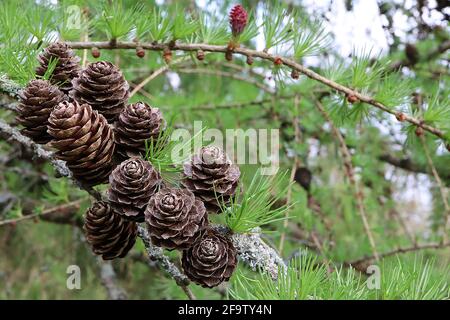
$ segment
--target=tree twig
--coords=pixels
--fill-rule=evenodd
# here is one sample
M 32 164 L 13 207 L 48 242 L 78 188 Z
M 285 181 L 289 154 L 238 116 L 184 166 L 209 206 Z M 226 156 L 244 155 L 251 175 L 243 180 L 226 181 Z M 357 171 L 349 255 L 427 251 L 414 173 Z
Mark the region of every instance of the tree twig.
M 398 114 L 394 109 L 387 106 L 369 96 L 356 91 L 350 88 L 340 84 L 321 75 L 289 58 L 271 54 L 267 52 L 255 50 L 243 47 L 239 47 L 234 49 L 233 53 L 239 55 L 250 56 L 274 62 L 276 61 L 297 71 L 312 79 L 321 83 L 331 88 L 336 91 L 349 96 L 353 96 L 359 100 L 394 116 Z M 111 41 L 100 41 L 96 42 L 67 42 L 73 49 L 83 49 L 95 47 L 102 49 L 135 49 L 138 44 L 134 42 L 121 42 L 111 43 Z M 199 43 L 176 43 L 171 46 L 172 50 L 184 51 L 188 52 L 202 50 L 206 52 L 217 52 L 224 53 L 230 50 L 225 46 L 214 45 Z M 414 117 L 404 114 L 404 120 L 419 127 L 431 133 L 444 140 L 446 139 L 443 131 L 427 124 Z M 138 43 L 143 49 L 155 51 L 163 51 L 169 44 L 158 43 Z
M 245 67 L 238 64 L 232 62 L 222 61 L 217 61 L 213 62 L 208 62 L 207 66 L 211 65 L 222 66 L 227 68 L 236 70 L 243 73 L 248 73 L 248 74 L 260 79 L 260 80 L 264 80 L 266 79 L 266 75 L 262 73 L 256 71 L 252 68 Z
M 221 77 L 226 77 L 251 84 L 264 91 L 270 94 L 275 94 L 275 91 L 271 88 L 265 85 L 259 81 L 251 78 L 246 77 L 233 73 L 220 70 L 215 70 L 203 68 L 179 68 L 177 72 L 189 74 L 204 74 Z
M 317 236 L 315 231 L 312 231 L 311 233 L 311 237 L 313 241 L 313 242 L 320 254 L 323 258 L 325 264 L 327 268 L 327 273 L 330 274 L 333 270 L 333 268 L 330 261 L 327 257 L 323 249 L 323 248 L 322 244 L 320 240 Z
M 397 70 L 401 68 L 402 67 L 412 67 L 418 63 L 422 62 L 426 62 L 430 61 L 434 59 L 445 52 L 450 49 L 450 40 L 447 40 L 443 42 L 436 48 L 427 55 L 422 57 L 419 61 L 415 62 L 413 62 L 409 60 L 400 60 L 390 65 L 389 69 L 392 70 Z
M 295 95 L 294 100 L 294 105 L 295 115 L 293 119 L 293 125 L 295 133 L 294 140 L 296 144 L 300 144 L 301 132 L 299 126 L 299 122 L 298 113 L 299 109 L 298 107 L 299 103 L 299 99 L 298 95 Z M 293 164 L 291 170 L 290 177 L 289 181 L 290 183 L 288 187 L 286 199 L 286 205 L 289 206 L 291 202 L 292 190 L 293 183 L 296 171 L 299 164 L 298 163 L 299 161 L 297 151 L 294 156 Z M 280 237 L 279 250 L 279 254 L 282 255 L 287 227 L 288 229 L 288 224 L 289 212 L 290 208 L 287 208 L 285 215 L 285 219 L 283 222 L 283 230 Z
M 426 244 L 408 247 L 400 248 L 385 252 L 378 255 L 378 259 L 382 259 L 393 255 L 406 253 L 429 249 L 440 249 L 445 248 L 450 246 L 450 243 L 432 243 L 430 244 Z M 356 266 L 367 263 L 377 259 L 375 256 L 370 256 L 362 258 L 349 262 L 345 262 L 344 265 L 349 266 Z
M 184 56 L 175 60 L 169 64 L 167 64 L 158 69 L 153 72 L 146 78 L 134 87 L 135 88 L 131 91 L 130 96 L 131 97 L 144 87 L 144 86 L 157 77 L 162 74 L 168 71 L 172 66 L 183 62 L 187 60 L 188 60 L 189 56 Z
M 358 211 L 361 217 L 363 223 L 364 229 L 370 243 L 374 257 L 378 260 L 378 255 L 376 246 L 375 242 L 369 223 L 367 215 L 365 209 L 363 192 L 360 188 L 358 183 L 355 178 L 354 167 L 353 169 L 352 158 L 350 152 L 348 149 L 344 139 L 342 135 L 338 129 L 333 123 L 327 112 L 319 101 L 316 101 L 316 106 L 326 120 L 329 124 L 339 144 L 344 164 L 345 171 L 349 180 L 350 184 L 353 186 L 355 198 L 357 205 Z
M 243 234 L 232 234 L 231 239 L 235 247 L 242 262 L 246 263 L 251 268 L 254 270 L 261 270 L 268 273 L 273 280 L 277 280 L 279 271 L 286 271 L 287 266 L 283 260 L 278 254 L 275 249 L 272 248 L 263 241 L 260 236 L 260 229 L 256 228 L 249 233 Z M 229 231 L 222 226 L 215 227 L 225 233 Z
M 447 189 L 444 185 L 435 167 L 432 159 L 430 153 L 429 149 L 425 141 L 425 138 L 422 134 L 419 138 L 423 148 L 429 166 L 435 180 L 438 186 L 444 207 L 445 211 L 445 222 L 443 225 L 443 239 L 445 243 L 448 242 L 448 236 L 447 232 L 450 221 L 450 207 L 448 201 Z
M 382 161 L 390 164 L 394 166 L 411 172 L 429 174 L 427 170 L 426 166 L 420 164 L 416 162 L 409 158 L 404 158 L 396 157 L 395 155 L 387 153 L 384 153 L 377 158 Z M 443 173 L 445 179 L 450 180 L 450 174 L 448 173 Z M 444 168 L 439 168 L 442 169 Z
M 189 279 L 179 270 L 177 266 L 170 261 L 168 257 L 163 254 L 163 249 L 155 246 L 151 243 L 149 235 L 145 227 L 138 226 L 138 235 L 142 240 L 145 247 L 150 260 L 157 261 L 159 266 L 169 274 L 182 289 L 186 294 L 190 300 L 195 300 L 196 298 L 192 292 L 188 287 L 190 283 Z
M 22 89 L 20 85 L 13 81 L 9 79 L 6 75 L 2 74 L 1 76 L 0 74 L 0 92 L 6 93 L 12 97 L 17 99 L 20 90 Z
M 114 300 L 127 300 L 127 294 L 125 290 L 117 284 L 117 277 L 115 272 L 110 261 L 103 261 L 101 257 L 97 257 L 97 261 L 99 265 L 100 269 L 100 275 L 103 286 L 106 288 L 108 295 L 109 299 Z
M 22 221 L 40 217 L 47 215 L 50 215 L 58 212 L 61 211 L 73 208 L 76 209 L 80 208 L 80 204 L 82 200 L 78 199 L 80 200 L 73 201 L 66 204 L 60 205 L 50 208 L 44 210 L 40 213 L 25 215 L 21 217 L 14 219 L 9 219 L 0 221 L 0 226 L 2 226 L 10 224 L 14 224 Z
M 0 102 L 0 108 L 1 108 L 12 111 L 17 112 L 17 105 L 19 105 L 15 102 L 7 103 L 9 102 Z
M 237 102 L 222 104 L 215 105 L 211 104 L 207 104 L 190 107 L 187 107 L 184 109 L 189 110 L 209 110 L 213 111 L 217 109 L 225 109 L 240 108 L 248 106 L 260 106 L 272 102 L 273 98 L 269 98 L 265 99 L 262 99 L 254 100 L 246 102 Z M 288 95 L 284 96 L 276 96 L 277 101 L 288 100 L 293 99 L 291 98 L 295 95 Z
M 404 219 L 398 211 L 394 208 L 389 211 L 397 218 L 398 222 L 399 220 L 400 225 L 403 230 L 404 233 L 408 238 L 413 245 L 417 245 L 417 240 L 415 236 L 409 229 Z

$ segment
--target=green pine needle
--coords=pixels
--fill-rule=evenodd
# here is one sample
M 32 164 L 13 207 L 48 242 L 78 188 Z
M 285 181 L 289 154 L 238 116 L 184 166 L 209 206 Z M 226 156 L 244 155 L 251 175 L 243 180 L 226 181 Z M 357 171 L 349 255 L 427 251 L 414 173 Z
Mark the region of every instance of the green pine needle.
M 249 12 L 248 19 L 248 23 L 240 36 L 239 34 L 239 42 L 244 43 L 245 43 L 254 39 L 259 35 L 259 27 L 256 23 L 253 12 Z
M 52 30 L 55 23 L 54 18 L 54 12 L 48 7 L 42 5 L 38 5 L 34 4 L 31 10 L 25 10 L 26 14 L 23 19 L 24 27 L 30 34 L 34 36 L 38 43 L 43 41 L 50 31 Z
M 438 300 L 450 298 L 450 287 L 445 277 L 432 277 L 435 264 L 433 260 L 425 260 L 416 256 L 411 264 L 397 257 L 397 261 L 383 263 L 381 275 L 381 289 L 375 293 L 376 298 L 390 300 L 394 299 L 411 300 Z M 437 274 L 448 275 L 450 271 L 449 265 L 440 270 Z
M 263 18 L 264 22 L 262 26 L 265 40 L 265 50 L 267 51 L 271 48 L 287 42 L 293 38 L 294 34 L 293 30 L 294 26 L 294 21 L 293 16 L 288 13 L 282 6 L 278 4 L 273 7 L 268 6 L 268 7 L 264 9 Z
M 167 18 L 167 12 L 163 13 L 160 8 L 155 7 L 152 11 L 148 18 L 150 22 L 149 27 L 149 35 L 152 41 L 158 42 L 168 40 L 170 36 L 170 31 L 172 27 L 172 20 Z
M 196 133 L 190 138 L 185 141 L 181 141 L 173 140 L 174 127 L 172 118 L 164 131 L 161 131 L 157 139 L 152 139 L 146 140 L 145 145 L 146 150 L 145 153 L 145 159 L 151 163 L 167 182 L 174 183 L 178 176 L 183 170 L 182 166 L 189 158 L 191 153 L 185 154 L 183 158 L 178 159 L 174 159 L 173 156 L 175 149 L 182 150 L 188 150 L 192 151 L 192 147 L 196 139 L 203 134 L 205 128 Z
M 326 266 L 316 257 L 307 252 L 300 252 L 291 262 L 286 270 L 280 268 L 277 281 L 273 281 L 270 275 L 262 272 L 254 278 L 250 278 L 240 269 L 236 271 L 232 279 L 232 286 L 229 293 L 234 299 L 267 300 L 290 300 L 323 299 L 331 300 L 342 299 L 373 299 L 390 300 L 394 299 L 409 300 L 445 300 L 450 298 L 450 287 L 445 277 L 441 277 L 442 274 L 448 275 L 450 270 L 448 266 L 437 268 L 432 260 L 425 260 L 416 256 L 412 260 L 399 258 L 382 263 L 380 267 L 380 288 L 373 288 L 369 287 L 365 277 L 364 278 L 353 269 L 337 268 L 328 276 Z
M 53 73 L 58 63 L 58 58 L 51 57 L 48 64 L 47 69 L 44 74 L 41 78 L 45 80 L 51 80 Z
M 441 98 L 440 92 L 438 89 L 436 93 L 428 97 L 425 112 L 424 110 L 423 117 L 424 121 L 429 124 L 434 124 L 448 126 L 445 128 L 450 128 L 450 101 L 448 98 L 448 89 L 446 95 L 444 91 L 443 96 L 447 98 Z
M 402 79 L 398 73 L 390 73 L 382 78 L 380 82 L 376 85 L 376 93 L 374 94 L 374 98 L 385 105 L 393 108 L 396 107 L 402 107 L 406 104 L 410 102 L 411 98 L 411 93 L 413 90 L 410 80 L 406 79 Z
M 198 28 L 196 35 L 196 38 L 198 42 L 208 43 L 213 44 L 225 44 L 227 40 L 227 30 L 225 26 L 225 19 L 218 20 L 215 16 L 209 16 L 202 12 L 199 17 Z
M 35 67 L 37 63 L 36 58 L 37 53 L 41 50 L 33 46 L 21 46 L 20 40 L 17 46 L 0 47 L 0 71 L 8 75 L 8 77 L 16 81 L 22 85 L 26 85 L 29 81 L 35 77 Z M 20 45 L 21 47 L 17 47 Z
M 259 276 L 255 279 L 248 278 L 239 270 L 232 279 L 233 285 L 229 292 L 234 299 L 271 300 L 294 300 L 317 299 L 319 294 L 319 290 L 320 286 L 324 285 L 326 278 L 326 269 L 324 265 L 318 263 L 318 259 L 314 256 L 304 252 L 302 252 L 291 262 L 286 270 L 280 268 L 278 274 L 278 280 L 275 282 L 269 274 L 261 272 Z
M 385 64 L 380 63 L 379 58 L 380 58 L 380 54 L 372 58 L 372 50 L 363 49 L 360 51 L 354 51 L 352 55 L 354 57 L 350 67 L 352 74 L 350 86 L 355 89 L 362 90 L 368 88 L 372 85 L 380 78 L 384 71 L 386 66 Z
M 274 208 L 274 205 L 283 197 L 286 192 L 288 187 L 282 188 L 281 185 L 286 175 L 286 173 L 276 175 L 268 177 L 262 175 L 259 169 L 254 176 L 250 184 L 243 194 L 241 200 L 239 196 L 240 187 L 236 192 L 236 196 L 233 197 L 229 206 L 222 206 L 222 211 L 224 212 L 227 226 L 234 232 L 239 233 L 249 232 L 254 228 L 280 221 L 285 219 L 285 213 L 291 206 L 284 205 L 280 207 Z
M 304 16 L 301 21 L 299 26 L 295 28 L 295 34 L 293 38 L 293 42 L 294 56 L 296 59 L 300 59 L 304 57 L 317 55 L 325 51 L 329 47 L 331 40 L 329 33 L 325 31 L 322 23 L 318 21 L 309 21 Z
M 184 8 L 180 8 L 176 5 L 174 11 L 171 15 L 174 16 L 173 22 L 171 28 L 172 40 L 185 39 L 189 38 L 197 29 L 198 31 L 199 24 L 197 20 L 194 20 L 189 16 L 185 14 Z
M 114 39 L 116 40 L 125 36 L 130 33 L 134 26 L 135 21 L 139 19 L 137 18 L 141 13 L 142 7 L 136 6 L 130 9 L 126 8 L 122 5 L 122 1 L 113 1 L 103 6 L 100 20 L 98 20 L 96 25 L 99 30 L 105 30 L 110 40 Z

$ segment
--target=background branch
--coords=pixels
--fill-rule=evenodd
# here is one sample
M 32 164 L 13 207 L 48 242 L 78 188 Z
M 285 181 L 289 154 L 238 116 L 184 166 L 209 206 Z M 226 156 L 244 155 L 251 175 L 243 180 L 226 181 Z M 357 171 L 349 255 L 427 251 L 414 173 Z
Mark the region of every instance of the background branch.
M 445 52 L 450 49 L 450 40 L 445 40 L 447 41 L 442 42 L 438 47 L 417 61 L 412 61 L 408 59 L 402 60 L 400 60 L 390 65 L 390 70 L 397 70 L 403 67 L 412 67 L 418 63 L 421 62 L 425 62 L 430 61 L 434 59 Z
M 115 272 L 110 261 L 103 261 L 100 257 L 96 257 L 100 268 L 100 275 L 102 283 L 106 289 L 108 294 L 109 299 L 114 300 L 125 300 L 128 298 L 125 290 L 117 284 L 117 277 Z
M 450 207 L 448 201 L 447 188 L 443 184 L 441 179 L 433 163 L 430 153 L 429 149 L 425 141 L 425 138 L 422 134 L 419 138 L 425 153 L 426 158 L 431 171 L 435 179 L 438 186 L 439 190 L 445 210 L 444 215 L 444 223 L 442 227 L 443 231 L 443 236 L 444 242 L 448 242 L 447 228 L 450 222 Z
M 185 56 L 174 60 L 171 64 L 167 64 L 158 69 L 154 71 L 146 78 L 136 85 L 132 91 L 131 90 L 130 97 L 131 97 L 139 91 L 147 84 L 154 79 L 160 75 L 165 73 L 166 72 L 174 65 L 184 62 L 190 58 L 189 56 Z
M 296 171 L 299 164 L 299 160 L 297 151 L 294 156 L 293 162 L 292 166 L 289 180 L 289 184 L 286 197 L 286 205 L 288 206 L 291 204 L 292 190 L 293 183 L 295 176 Z M 299 126 L 299 119 L 298 115 L 299 111 L 299 98 L 297 94 L 294 98 L 294 105 L 295 115 L 292 123 L 295 132 L 294 136 L 294 140 L 296 144 L 300 144 L 300 138 L 301 132 Z M 280 255 L 282 255 L 286 233 L 288 228 L 288 224 L 289 212 L 290 208 L 287 208 L 285 215 L 285 219 L 283 222 L 283 230 L 280 237 L 279 250 Z
M 361 217 L 365 231 L 370 243 L 374 257 L 378 260 L 378 255 L 376 246 L 375 242 L 368 219 L 364 203 L 364 196 L 362 191 L 359 186 L 358 182 L 356 181 L 352 161 L 351 155 L 348 149 L 344 139 L 338 128 L 335 127 L 331 119 L 325 109 L 319 101 L 316 101 L 316 105 L 318 109 L 329 124 L 339 144 L 344 164 L 345 171 L 350 183 L 354 190 L 355 199 L 357 204 L 358 211 Z
M 441 244 L 434 243 L 426 244 L 408 247 L 403 248 L 399 248 L 379 254 L 378 259 L 380 259 L 395 255 L 400 254 L 417 251 L 429 249 L 440 249 L 445 248 L 450 246 L 450 243 L 439 243 Z M 349 262 L 344 263 L 344 265 L 355 267 L 355 268 L 362 265 L 369 263 L 374 260 L 378 260 L 375 256 L 370 256 L 362 258 Z
M 272 103 L 273 99 L 274 98 L 269 98 L 265 99 L 261 99 L 245 102 L 237 102 L 222 104 L 205 104 L 186 108 L 186 110 L 195 110 L 193 111 L 202 110 L 211 110 L 213 111 L 217 109 L 229 109 L 234 108 L 238 109 L 243 107 L 252 106 L 261 106 L 265 104 Z M 277 101 L 287 100 L 291 100 L 294 95 L 295 94 L 291 95 L 281 96 L 276 96 Z
M 220 77 L 226 77 L 231 78 L 235 80 L 242 81 L 253 85 L 269 94 L 275 94 L 275 91 L 271 88 L 265 85 L 258 80 L 246 77 L 233 73 L 220 70 L 216 70 L 201 68 L 179 68 L 177 72 L 189 74 L 205 74 Z
M 0 227 L 6 225 L 11 224 L 15 224 L 19 222 L 31 219 L 38 218 L 43 218 L 48 215 L 50 215 L 61 212 L 65 212 L 69 210 L 71 212 L 78 210 L 80 208 L 80 204 L 83 200 L 76 200 L 71 202 L 53 207 L 48 209 L 46 209 L 39 213 L 36 213 L 22 216 L 22 217 L 14 219 L 9 219 L 0 221 Z
M 13 139 L 33 151 L 37 157 L 45 160 L 49 160 L 55 169 L 58 174 L 63 177 L 67 177 L 73 180 L 78 187 L 85 190 L 93 197 L 97 200 L 101 200 L 101 194 L 97 191 L 91 187 L 85 185 L 80 182 L 74 178 L 71 172 L 67 167 L 65 162 L 61 160 L 55 158 L 52 152 L 46 150 L 40 145 L 34 142 L 29 138 L 21 134 L 17 128 L 12 127 L 4 121 L 0 119 L 0 132 Z

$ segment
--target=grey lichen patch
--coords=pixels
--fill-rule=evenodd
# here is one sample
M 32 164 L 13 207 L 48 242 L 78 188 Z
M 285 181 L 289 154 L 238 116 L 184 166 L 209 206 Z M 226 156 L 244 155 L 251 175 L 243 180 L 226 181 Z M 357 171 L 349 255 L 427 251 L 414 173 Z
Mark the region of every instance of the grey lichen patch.
M 139 224 L 138 229 L 138 235 L 142 240 L 146 249 L 148 255 L 150 259 L 157 262 L 160 267 L 164 270 L 176 281 L 178 285 L 183 286 L 187 286 L 190 282 L 188 278 L 181 272 L 177 266 L 170 261 L 168 257 L 164 255 L 164 252 L 162 248 L 155 246 L 151 243 L 149 234 L 145 227 Z
M 241 234 L 232 234 L 232 241 L 238 252 L 240 259 L 247 264 L 254 270 L 262 270 L 268 272 L 273 280 L 277 280 L 280 266 L 284 270 L 287 266 L 277 252 L 263 241 L 260 236 L 260 228 L 254 228 L 251 233 Z
M 19 92 L 21 89 L 20 85 L 13 81 L 8 78 L 5 74 L 1 74 L 0 77 L 0 92 L 4 92 L 8 94 L 12 97 L 17 97 Z

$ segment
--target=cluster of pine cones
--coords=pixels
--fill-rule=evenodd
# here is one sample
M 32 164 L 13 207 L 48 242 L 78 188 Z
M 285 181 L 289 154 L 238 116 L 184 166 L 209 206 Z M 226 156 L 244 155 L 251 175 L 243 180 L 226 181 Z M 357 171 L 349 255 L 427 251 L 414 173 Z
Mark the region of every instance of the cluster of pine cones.
M 145 151 L 146 141 L 159 138 L 167 125 L 160 111 L 141 102 L 128 104 L 129 86 L 119 69 L 109 62 L 103 61 L 88 64 L 83 70 L 80 65 L 80 59 L 67 44 L 58 42 L 49 45 L 38 58 L 40 64 L 36 71 L 37 76 L 45 75 L 50 62 L 57 58 L 55 70 L 49 80 L 32 80 L 20 94 L 17 121 L 23 126 L 22 133 L 40 144 L 47 144 L 55 150 L 57 159 L 64 160 L 76 179 L 87 186 L 109 183 L 106 200 L 94 203 L 86 212 L 84 226 L 86 237 L 94 252 L 106 259 L 123 258 L 134 245 L 137 237 L 137 223 L 145 222 L 153 244 L 171 250 L 182 250 L 182 266 L 187 276 L 193 281 L 205 287 L 213 287 L 229 279 L 237 263 L 237 254 L 229 237 L 212 228 L 208 222 L 208 213 L 221 213 L 221 204 L 227 204 L 235 193 L 241 172 L 220 148 L 213 146 L 204 147 L 184 165 L 181 187 L 170 186 L 164 182 L 159 172 L 141 156 Z

